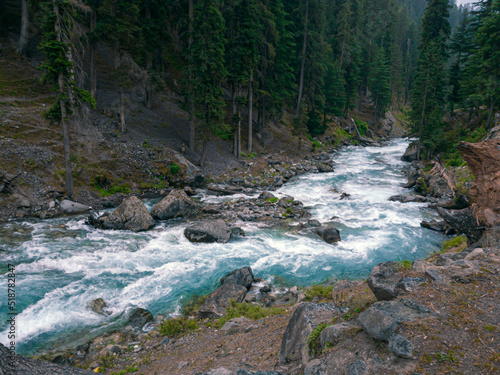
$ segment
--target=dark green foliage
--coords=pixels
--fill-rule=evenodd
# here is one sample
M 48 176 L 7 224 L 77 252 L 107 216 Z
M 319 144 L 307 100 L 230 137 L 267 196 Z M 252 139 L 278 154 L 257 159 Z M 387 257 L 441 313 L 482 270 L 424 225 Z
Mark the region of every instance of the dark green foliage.
M 424 147 L 427 152 L 427 157 L 439 148 L 443 132 L 443 121 L 445 90 L 445 64 L 448 57 L 446 43 L 450 31 L 448 5 L 448 0 L 429 0 L 423 21 L 422 40 L 422 45 L 419 62 L 418 70 L 412 95 L 412 108 L 410 115 L 413 133 L 419 137 L 419 145 Z
M 226 76 L 225 57 L 225 42 L 224 38 L 225 28 L 225 22 L 221 13 L 219 0 L 209 0 L 201 2 L 196 2 L 194 10 L 194 31 L 192 48 L 193 62 L 191 69 L 193 90 L 192 97 L 200 117 L 205 137 L 221 129 L 223 123 L 225 103 L 223 99 L 222 82 Z

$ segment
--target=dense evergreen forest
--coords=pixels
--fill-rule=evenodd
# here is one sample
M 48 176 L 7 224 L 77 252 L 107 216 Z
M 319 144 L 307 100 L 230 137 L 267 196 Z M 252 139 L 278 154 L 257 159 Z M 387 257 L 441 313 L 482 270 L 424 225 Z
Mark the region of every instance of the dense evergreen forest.
M 30 22 L 40 25 L 41 42 L 39 48 L 45 55 L 45 77 L 60 95 L 48 115 L 52 120 L 63 122 L 80 105 L 95 105 L 97 81 L 96 47 L 99 43 L 109 45 L 114 55 L 113 77 L 121 94 L 131 83 L 129 57 L 147 72 L 148 93 L 144 104 L 150 108 L 155 89 L 160 87 L 166 74 L 176 77 L 177 89 L 185 99 L 183 105 L 190 117 L 190 148 L 195 149 L 195 139 L 207 140 L 215 136 L 234 140 L 235 155 L 240 156 L 243 147 L 251 154 L 254 135 L 265 146 L 267 123 L 280 120 L 285 110 L 294 115 L 291 125 L 297 135 L 315 136 L 324 133 L 332 116 L 348 117 L 351 111 L 371 107 L 374 127 L 389 109 L 408 109 L 412 132 L 419 140 L 419 152 L 427 157 L 449 149 L 456 140 L 467 133 L 466 129 L 450 129 L 443 120 L 446 110 L 452 117 L 456 108 L 468 110 L 469 124 L 484 105 L 488 108 L 487 119 L 481 125 L 486 129 L 491 125 L 493 111 L 499 100 L 498 69 L 500 62 L 500 0 L 481 0 L 468 7 L 457 6 L 454 0 L 252 0 L 168 0 L 23 0 L 18 53 L 27 54 L 27 34 Z M 120 114 L 120 129 L 126 132 L 126 119 L 123 109 Z M 247 145 L 241 145 L 243 129 L 248 132 Z M 4 11 L 10 1 L 2 1 Z

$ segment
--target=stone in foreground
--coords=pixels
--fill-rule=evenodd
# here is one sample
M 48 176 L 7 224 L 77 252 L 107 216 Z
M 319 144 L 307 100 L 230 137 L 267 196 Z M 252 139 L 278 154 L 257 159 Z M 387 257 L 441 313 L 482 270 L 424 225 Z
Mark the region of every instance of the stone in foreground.
M 187 239 L 192 242 L 199 243 L 211 243 L 215 242 L 222 243 L 227 243 L 231 236 L 231 229 L 227 225 L 222 219 L 206 221 L 196 224 L 190 226 L 185 229 L 184 233 Z
M 290 319 L 283 337 L 278 359 L 281 364 L 292 361 L 298 361 L 305 365 L 309 362 L 310 358 L 309 352 L 308 339 L 310 335 L 319 324 L 332 319 L 334 314 L 339 311 L 333 305 L 326 303 L 315 304 L 311 303 L 302 303 L 295 311 Z
M 393 334 L 389 339 L 389 347 L 388 345 L 389 350 L 395 354 L 400 357 L 409 359 L 413 358 L 413 346 L 409 340 L 402 336 L 397 334 Z
M 30 358 L 26 358 L 15 353 L 11 358 L 11 353 L 8 348 L 1 344 L 0 345 L 0 374 L 44 375 L 91 375 L 96 373 L 91 371 L 69 366 L 58 365 L 44 360 L 35 360 Z M 9 365 L 12 361 L 14 365 L 14 369 Z

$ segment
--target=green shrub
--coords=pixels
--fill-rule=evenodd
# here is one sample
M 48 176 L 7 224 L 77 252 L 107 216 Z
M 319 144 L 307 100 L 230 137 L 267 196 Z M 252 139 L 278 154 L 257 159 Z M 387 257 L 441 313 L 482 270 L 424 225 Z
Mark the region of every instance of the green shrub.
M 220 328 L 229 320 L 235 318 L 242 316 L 254 320 L 261 319 L 267 316 L 271 316 L 280 315 L 284 313 L 284 309 L 276 307 L 272 307 L 268 308 L 262 307 L 248 303 L 239 303 L 232 301 L 231 302 L 226 314 L 214 325 Z
M 311 301 L 314 297 L 318 297 L 320 300 L 323 299 L 330 299 L 333 289 L 333 285 L 328 286 L 324 285 L 316 285 L 316 284 L 309 287 L 305 290 L 305 300 L 307 301 Z
M 322 323 L 317 326 L 309 336 L 308 339 L 308 343 L 309 353 L 314 356 L 315 356 L 320 353 L 321 349 L 321 344 L 319 338 L 321 333 L 324 329 L 333 324 L 323 323 Z
M 275 197 L 273 198 L 266 199 L 266 201 L 273 203 L 276 203 L 278 200 L 279 199 Z
M 172 163 L 170 166 L 170 174 L 175 175 L 179 173 L 180 171 L 180 166 L 175 163 Z
M 199 329 L 199 326 L 195 320 L 184 318 L 186 317 L 180 317 L 182 318 L 169 319 L 162 322 L 159 328 L 159 332 L 161 335 L 170 337 L 175 336 L 180 336 L 192 331 Z
M 367 122 L 361 120 L 357 118 L 355 118 L 355 122 L 359 132 L 361 136 L 364 136 L 365 132 L 368 130 L 368 126 Z
M 410 270 L 412 267 L 412 262 L 406 259 L 402 260 L 398 259 L 395 261 L 397 261 L 401 269 L 403 269 Z
M 442 251 L 444 252 L 452 248 L 460 246 L 463 243 L 467 243 L 467 238 L 464 236 L 457 236 L 443 242 L 442 247 Z

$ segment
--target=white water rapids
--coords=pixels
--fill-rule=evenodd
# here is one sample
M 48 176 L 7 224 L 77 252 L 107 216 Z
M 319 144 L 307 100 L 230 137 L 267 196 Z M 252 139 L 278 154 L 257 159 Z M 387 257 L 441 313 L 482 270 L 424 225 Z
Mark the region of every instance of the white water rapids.
M 336 164 L 334 173 L 304 175 L 292 180 L 275 193 L 279 196 L 285 194 L 293 196 L 312 208 L 313 219 L 335 222 L 343 238 L 340 243 L 329 245 L 317 237 L 300 232 L 260 228 L 252 223 L 241 223 L 247 237 L 232 239 L 228 244 L 192 244 L 183 235 L 185 222 L 176 220 L 161 223 L 151 231 L 144 233 L 98 230 L 85 225 L 85 217 L 65 218 L 7 223 L 0 233 L 0 255 L 5 266 L 9 263 L 16 265 L 17 351 L 24 354 L 74 342 L 78 338 L 83 341 L 91 335 L 119 324 L 124 312 L 136 306 L 148 309 L 155 315 L 175 313 L 183 301 L 191 295 L 208 293 L 215 288 L 221 276 L 236 268 L 251 266 L 256 276 L 283 284 L 304 286 L 334 278 L 365 278 L 376 264 L 384 261 L 423 258 L 438 248 L 444 236 L 420 227 L 420 222 L 436 215 L 425 204 L 390 202 L 388 197 L 406 192 L 400 185 L 406 181 L 401 171 L 404 164 L 400 158 L 409 142 L 395 139 L 382 147 L 348 147 L 334 156 Z M 7 278 L 5 273 L 0 279 L 0 342 L 7 343 Z M 112 316 L 101 316 L 89 310 L 87 303 L 97 298 L 104 298 Z M 232 197 L 217 198 L 205 196 L 201 200 L 218 201 Z M 340 194 L 331 189 L 350 194 L 350 198 L 341 200 Z

